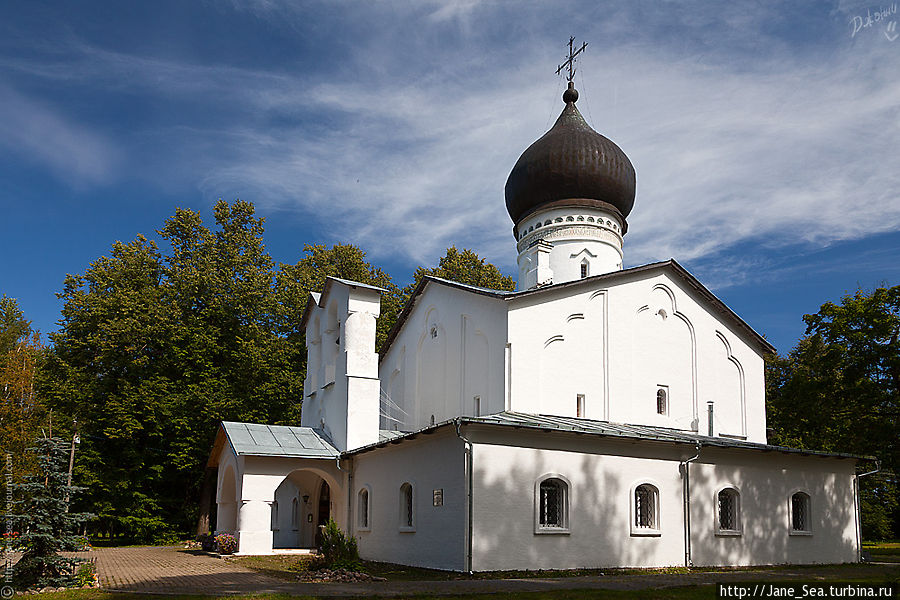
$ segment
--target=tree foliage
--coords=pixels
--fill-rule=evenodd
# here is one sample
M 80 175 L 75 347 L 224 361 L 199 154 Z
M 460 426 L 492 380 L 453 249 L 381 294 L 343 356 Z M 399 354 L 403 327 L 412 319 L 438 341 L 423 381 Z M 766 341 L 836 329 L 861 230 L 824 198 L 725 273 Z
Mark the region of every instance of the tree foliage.
M 437 277 L 473 286 L 497 290 L 511 291 L 515 290 L 516 282 L 512 277 L 503 275 L 500 270 L 473 251 L 469 249 L 458 250 L 455 246 L 450 246 L 444 256 L 439 259 L 438 266 L 433 268 L 418 267 L 414 273 L 413 280 L 403 291 L 404 299 L 409 297 L 425 276 Z
M 816 314 L 805 315 L 806 334 L 786 357 L 772 357 L 767 366 L 767 391 L 769 424 L 773 429 L 772 441 L 779 444 L 844 452 L 877 457 L 887 475 L 861 479 L 864 534 L 874 538 L 896 537 L 900 532 L 898 527 L 896 474 L 900 465 L 900 338 L 900 285 L 889 288 L 879 288 L 870 293 L 860 291 L 844 297 L 840 304 L 824 303 Z
M 35 393 L 35 377 L 44 352 L 39 333 L 34 331 L 15 300 L 4 296 L 0 300 L 0 448 L 13 457 L 12 475 L 16 480 L 25 472 L 27 461 L 26 450 L 36 436 L 43 413 L 43 408 Z
M 75 568 L 80 560 L 62 556 L 58 552 L 78 550 L 82 544 L 76 534 L 79 524 L 91 518 L 91 514 L 69 512 L 70 498 L 81 489 L 67 483 L 68 475 L 69 447 L 62 438 L 41 437 L 29 451 L 35 458 L 38 465 L 36 472 L 26 477 L 24 482 L 13 485 L 14 504 L 19 512 L 13 517 L 20 532 L 18 543 L 23 549 L 23 555 L 14 567 L 13 578 L 18 588 L 70 586 L 74 581 Z
M 296 401 L 301 398 L 303 341 L 278 334 L 277 327 L 282 310 L 276 297 L 274 264 L 262 244 L 263 225 L 250 204 L 238 201 L 231 205 L 221 201 L 215 208 L 216 230 L 207 229 L 196 212 L 179 209 L 158 233 L 171 247 L 167 256 L 141 235 L 131 243 L 115 242 L 110 255 L 93 262 L 84 274 L 67 276 L 61 297 L 64 301 L 60 331 L 51 336 L 55 344 L 42 377 L 49 405 L 79 419 L 83 440 L 78 469 L 79 481 L 90 489 L 83 500 L 99 515 L 98 528 L 145 542 L 187 529 L 197 512 L 197 489 L 219 420 L 231 420 L 297 424 Z

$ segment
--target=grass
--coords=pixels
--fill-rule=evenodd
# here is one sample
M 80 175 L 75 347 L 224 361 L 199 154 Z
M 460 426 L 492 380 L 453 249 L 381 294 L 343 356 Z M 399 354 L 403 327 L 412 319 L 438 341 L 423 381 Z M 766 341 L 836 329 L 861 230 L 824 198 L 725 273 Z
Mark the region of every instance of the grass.
M 695 573 L 738 572 L 782 572 L 793 574 L 809 571 L 811 577 L 824 577 L 828 579 L 879 581 L 898 578 L 900 571 L 895 565 L 848 564 L 844 565 L 810 565 L 743 567 L 715 567 L 699 568 L 673 567 L 654 569 L 590 569 L 505 571 L 477 572 L 472 574 L 369 561 L 362 561 L 365 573 L 392 581 L 500 580 L 505 579 L 560 578 L 586 576 L 610 576 L 669 575 Z M 237 557 L 230 559 L 243 566 L 283 580 L 297 581 L 297 573 L 316 569 L 316 557 L 276 556 Z M 900 563 L 896 560 L 881 560 L 884 555 L 872 553 L 873 561 L 880 562 Z M 874 552 L 880 551 L 882 545 L 875 545 Z M 894 548 L 886 548 L 890 552 Z M 899 559 L 900 555 L 892 555 Z
M 670 588 L 653 590 L 651 596 L 647 590 L 631 590 L 627 591 L 609 590 L 558 590 L 543 592 L 521 592 L 439 596 L 440 598 L 466 600 L 593 600 L 628 600 L 652 597 L 657 600 L 708 600 L 715 597 L 715 591 L 711 585 Z M 39 595 L 40 600 L 134 600 L 140 598 L 159 600 L 159 595 L 132 593 L 118 593 L 93 590 L 76 590 L 78 591 L 56 592 Z M 294 596 L 282 594 L 260 594 L 254 595 L 193 596 L 184 595 L 166 596 L 169 600 L 213 600 L 302 600 L 314 598 L 310 596 Z M 403 598 L 421 599 L 437 597 L 432 595 L 420 594 Z

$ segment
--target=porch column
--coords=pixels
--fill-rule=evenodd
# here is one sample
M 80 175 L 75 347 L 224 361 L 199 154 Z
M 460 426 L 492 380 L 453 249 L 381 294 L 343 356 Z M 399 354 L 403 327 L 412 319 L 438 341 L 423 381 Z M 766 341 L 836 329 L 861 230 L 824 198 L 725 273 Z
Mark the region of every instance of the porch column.
M 241 500 L 238 516 L 238 553 L 244 555 L 273 554 L 273 533 L 271 529 L 271 501 L 257 500 Z

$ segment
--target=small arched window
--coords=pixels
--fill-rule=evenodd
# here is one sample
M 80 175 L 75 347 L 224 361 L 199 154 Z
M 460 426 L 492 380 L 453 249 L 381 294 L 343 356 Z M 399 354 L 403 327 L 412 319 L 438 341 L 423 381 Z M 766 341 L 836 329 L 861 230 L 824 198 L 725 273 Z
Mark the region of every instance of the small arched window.
M 741 533 L 740 504 L 740 494 L 733 488 L 726 488 L 718 492 L 717 497 L 717 522 L 716 533 L 723 535 L 733 535 Z
M 299 529 L 299 501 L 295 496 L 292 500 L 291 515 L 291 528 L 295 531 Z
M 587 278 L 589 275 L 589 264 L 586 260 L 580 263 L 580 274 L 581 278 Z
M 796 492 L 791 497 L 790 507 L 791 511 L 791 534 L 808 534 L 812 533 L 811 526 L 810 496 L 804 492 Z
M 358 504 L 357 508 L 358 522 L 358 528 L 362 530 L 368 530 L 370 527 L 369 492 L 368 488 L 362 488 L 358 494 Z
M 656 409 L 658 414 L 663 415 L 667 415 L 668 401 L 668 395 L 666 387 L 658 387 L 656 395 Z
M 415 523 L 414 516 L 414 493 L 413 486 L 407 482 L 400 486 L 400 531 L 414 531 Z
M 566 534 L 569 530 L 568 516 L 569 510 L 569 484 L 559 475 L 549 475 L 537 481 L 535 502 L 536 508 L 535 533 L 559 533 Z
M 658 514 L 659 510 L 658 491 L 656 487 L 650 484 L 646 483 L 637 486 L 634 491 L 634 511 L 633 532 L 641 533 L 658 531 L 659 527 L 659 521 Z
M 279 519 L 278 501 L 274 500 L 271 504 L 271 530 L 278 531 L 279 529 L 278 523 Z

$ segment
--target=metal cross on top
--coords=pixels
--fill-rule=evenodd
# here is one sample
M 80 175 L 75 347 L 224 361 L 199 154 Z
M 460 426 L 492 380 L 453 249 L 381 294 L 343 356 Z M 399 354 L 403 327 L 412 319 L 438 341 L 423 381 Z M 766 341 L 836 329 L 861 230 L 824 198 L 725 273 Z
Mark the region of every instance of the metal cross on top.
M 572 36 L 568 42 L 569 50 L 568 58 L 565 62 L 558 66 L 556 73 L 558 76 L 564 69 L 568 69 L 567 81 L 572 82 L 574 77 L 575 71 L 574 65 L 576 61 L 576 56 L 586 49 L 587 44 L 585 41 L 580 48 L 574 50 L 574 36 Z

